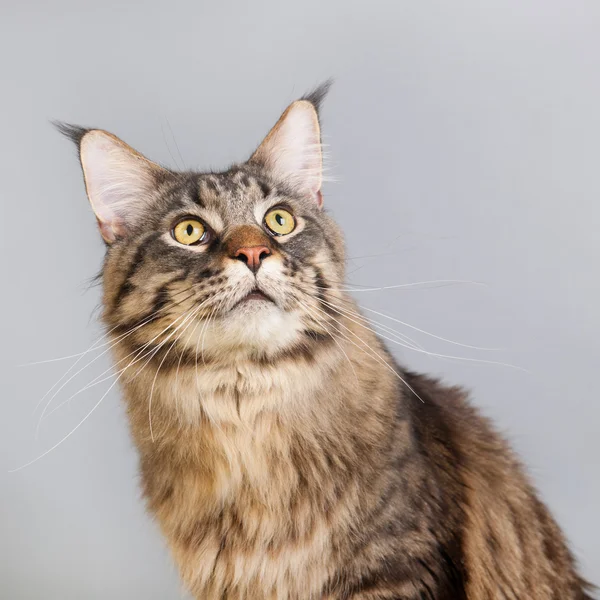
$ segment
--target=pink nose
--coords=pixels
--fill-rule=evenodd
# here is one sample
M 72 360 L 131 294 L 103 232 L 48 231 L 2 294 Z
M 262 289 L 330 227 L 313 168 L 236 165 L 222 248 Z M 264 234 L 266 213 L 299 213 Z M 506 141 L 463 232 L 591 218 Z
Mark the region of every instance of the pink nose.
M 240 248 L 235 252 L 234 257 L 245 263 L 252 272 L 256 273 L 260 267 L 261 264 L 264 259 L 272 253 L 267 246 L 254 246 L 252 247 L 244 247 Z

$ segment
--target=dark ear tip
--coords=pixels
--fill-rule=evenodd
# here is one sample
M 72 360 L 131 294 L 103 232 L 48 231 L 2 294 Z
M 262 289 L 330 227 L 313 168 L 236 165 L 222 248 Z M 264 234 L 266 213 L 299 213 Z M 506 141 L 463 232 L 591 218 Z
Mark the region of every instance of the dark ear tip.
M 327 80 L 320 84 L 311 91 L 303 96 L 301 99 L 310 102 L 318 113 L 322 104 L 330 89 L 334 82 L 333 76 L 327 79 Z
M 69 139 L 79 147 L 82 139 L 91 129 L 89 128 L 85 128 L 72 124 L 67 123 L 57 120 L 51 121 L 52 125 L 57 129 L 57 131 Z

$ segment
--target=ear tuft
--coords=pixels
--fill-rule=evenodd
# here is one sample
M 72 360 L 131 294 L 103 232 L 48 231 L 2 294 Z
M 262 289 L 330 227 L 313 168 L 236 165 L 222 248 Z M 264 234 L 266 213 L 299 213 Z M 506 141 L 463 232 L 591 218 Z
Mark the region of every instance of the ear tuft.
M 70 140 L 76 145 L 78 150 L 80 146 L 81 141 L 85 134 L 92 130 L 91 128 L 86 128 L 71 124 L 55 120 L 51 123 L 58 131 L 60 133 Z
M 304 95 L 300 100 L 305 100 L 311 103 L 314 107 L 318 115 L 320 115 L 320 110 L 321 106 L 334 82 L 334 78 L 330 78 L 325 81 L 316 87 L 310 92 Z

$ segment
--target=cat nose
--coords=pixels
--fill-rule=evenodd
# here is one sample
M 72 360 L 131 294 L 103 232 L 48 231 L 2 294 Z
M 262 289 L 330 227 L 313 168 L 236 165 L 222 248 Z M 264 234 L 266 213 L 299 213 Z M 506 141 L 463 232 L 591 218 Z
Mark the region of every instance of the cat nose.
M 272 253 L 269 248 L 265 246 L 254 246 L 252 247 L 243 247 L 238 249 L 234 254 L 234 258 L 235 258 L 245 263 L 250 270 L 255 274 L 259 269 L 263 260 Z

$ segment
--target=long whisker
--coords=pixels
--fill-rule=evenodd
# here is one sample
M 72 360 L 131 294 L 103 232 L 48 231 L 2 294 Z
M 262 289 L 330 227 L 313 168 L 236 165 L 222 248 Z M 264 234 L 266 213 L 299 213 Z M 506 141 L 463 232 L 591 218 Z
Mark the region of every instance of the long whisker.
M 35 463 L 47 455 L 59 446 L 78 430 L 95 411 L 104 399 L 119 380 L 125 370 L 123 370 L 98 401 L 81 421 L 65 436 L 61 440 L 39 456 L 25 464 L 15 469 L 9 470 L 10 474 L 21 470 Z
M 97 338 L 88 349 L 81 352 L 54 358 L 24 363 L 15 366 L 20 368 L 62 361 L 86 355 L 88 353 L 95 348 L 98 349 L 111 343 L 110 340 L 99 345 L 98 342 L 110 335 L 111 332 L 120 327 L 120 325 L 118 324 Z M 177 305 L 175 304 L 168 306 L 164 306 L 145 318 L 147 320 L 152 318 L 162 311 Z M 187 288 L 173 294 L 173 298 L 185 292 L 189 292 L 193 286 Z M 188 298 L 185 298 L 181 301 L 184 301 Z
M 67 370 L 49 389 L 40 399 L 37 403 L 34 409 L 34 415 L 42 403 L 47 397 L 68 375 L 83 359 L 88 353 L 94 350 L 105 346 L 106 342 L 98 346 L 98 342 L 107 336 L 119 326 L 115 326 L 105 334 L 96 340 L 88 349 L 83 352 L 72 356 L 75 357 L 79 357 Z M 59 388 L 56 393 L 60 392 Z M 52 397 L 49 402 L 49 404 L 52 400 Z M 88 365 L 92 363 L 88 363 Z
M 333 316 L 326 313 L 322 309 L 318 309 L 327 317 L 333 320 L 357 339 L 371 352 L 370 356 L 377 360 L 389 370 L 422 402 L 424 402 L 420 396 L 408 382 L 378 353 L 369 346 L 363 339 Z M 354 344 L 357 348 L 362 349 L 356 344 L 348 339 L 349 342 Z M 363 352 L 367 353 L 364 349 Z
M 378 335 L 382 338 L 402 346 L 408 349 L 425 354 L 430 356 L 454 360 L 480 363 L 485 364 L 492 364 L 516 369 L 524 372 L 529 373 L 526 369 L 509 363 L 505 363 L 500 361 L 496 361 L 448 355 L 432 352 L 422 349 L 415 348 L 393 339 L 379 333 Z M 347 318 L 360 326 L 373 331 L 370 327 L 364 325 L 348 317 Z M 329 306 L 335 311 L 341 314 L 336 307 L 325 301 L 322 301 Z
M 216 308 L 211 314 L 207 322 L 205 330 L 203 328 L 201 339 L 202 337 L 201 348 L 201 354 L 202 360 L 204 365 L 206 365 L 204 354 L 204 347 L 205 337 L 207 330 L 209 324 L 211 320 L 217 314 L 218 314 L 226 300 L 226 296 L 224 296 Z
M 190 312 L 186 318 L 173 333 L 174 333 L 185 324 L 188 319 L 190 320 L 181 333 L 173 342 L 162 359 L 157 369 L 152 383 L 148 406 L 149 426 L 152 442 L 155 442 L 152 425 L 152 417 L 151 413 L 153 393 L 158 375 L 160 370 L 170 351 L 192 323 L 195 317 L 205 303 L 201 303 L 200 305 Z
M 142 352 L 152 343 L 161 336 L 166 333 L 169 329 L 173 329 L 167 336 L 165 339 L 158 343 L 158 345 L 142 356 L 138 358 L 126 368 L 128 368 L 148 356 L 150 357 L 136 372 L 135 374 L 128 379 L 128 383 L 132 381 L 142 372 L 152 359 L 166 344 L 176 332 L 183 323 L 174 329 L 173 326 L 182 319 L 185 321 L 190 314 L 196 307 L 192 307 L 175 319 L 164 329 L 142 347 L 141 352 Z M 140 352 L 134 351 L 119 362 L 121 362 L 137 352 L 139 357 Z
M 140 348 L 135 350 L 101 373 L 76 392 L 70 396 L 46 415 L 45 413 L 56 394 L 76 376 L 89 366 L 104 354 L 121 342 L 123 338 L 133 333 L 148 322 L 144 322 L 137 326 L 132 330 L 116 339 L 112 345 L 104 352 L 88 363 L 61 386 L 55 393 L 40 416 L 36 429 L 36 438 L 39 431 L 40 426 L 45 416 L 49 416 L 84 391 L 109 379 L 116 375 L 119 375 L 129 368 L 131 364 L 116 373 L 111 373 L 113 369 L 133 355 L 141 355 L 149 345 L 162 335 L 178 321 L 185 316 L 185 313 L 177 318 L 154 337 Z M 108 377 L 102 378 L 106 373 L 110 373 Z M 138 360 L 144 359 L 147 354 Z M 173 308 L 172 304 L 169 308 Z M 179 304 L 186 300 L 184 299 Z M 133 364 L 138 361 L 137 359 Z
M 122 339 L 132 334 L 147 323 L 144 322 L 112 341 L 109 347 L 90 361 L 60 385 L 52 395 L 42 411 L 37 424 L 35 432 L 35 437 L 37 440 L 40 426 L 45 417 L 48 410 L 54 399 L 66 385 L 68 385 L 73 379 L 116 346 Z M 79 392 L 83 391 L 89 387 L 100 377 L 114 368 L 112 365 L 110 368 L 95 378 Z M 65 401 L 58 405 L 56 408 L 59 408 L 75 396 L 71 396 Z M 50 413 L 54 412 L 54 408 Z
M 43 364 L 58 362 L 84 356 L 96 348 L 98 342 L 108 336 L 111 330 L 103 334 L 93 342 L 91 346 L 87 349 L 81 352 L 76 353 L 55 358 L 25 363 L 20 364 L 15 366 L 20 368 L 23 367 L 35 366 Z M 114 329 L 118 328 L 118 325 L 113 328 Z M 103 344 L 97 348 L 101 347 L 106 344 Z
M 350 366 L 353 372 L 356 381 L 358 386 L 359 380 L 356 371 L 352 362 L 345 351 L 341 345 L 335 337 L 329 330 L 326 322 L 317 315 L 315 315 L 308 303 L 300 301 L 301 300 L 297 299 L 298 303 L 306 310 L 311 313 L 313 318 L 321 325 L 326 332 L 336 344 L 341 351 L 344 355 Z
M 200 395 L 199 377 L 198 364 L 198 351 L 200 343 L 204 336 L 205 331 L 209 322 L 216 310 L 215 306 L 211 311 L 208 316 L 204 322 L 196 343 L 195 352 L 195 364 L 196 384 L 197 390 Z
M 486 351 L 500 351 L 504 349 L 500 348 L 494 348 L 477 346 L 463 343 L 440 336 L 419 328 L 389 315 L 374 310 L 361 305 L 361 309 L 368 311 L 401 324 L 414 330 L 429 336 L 451 344 L 470 349 Z M 339 291 L 346 292 L 363 291 L 365 290 L 352 290 L 340 289 Z M 329 291 L 330 288 L 320 286 L 316 286 L 324 291 Z M 387 327 L 383 324 L 372 320 L 371 321 L 381 327 Z M 420 346 L 413 340 L 407 336 L 406 337 L 418 346 Z M 391 330 L 398 334 L 399 332 Z
M 111 371 L 113 367 L 108 369 L 94 380 L 79 390 L 62 403 L 53 409 L 47 416 L 49 416 L 63 405 L 84 391 L 116 376 L 117 380 L 131 367 L 145 358 L 149 356 L 149 358 L 139 370 L 135 374 L 131 379 L 132 380 L 147 366 L 152 359 L 170 339 L 175 332 L 173 332 L 162 342 L 155 348 L 150 349 L 148 352 L 144 353 L 151 343 L 170 329 L 174 323 L 171 323 L 151 340 L 144 345 L 141 349 L 137 349 L 122 359 L 117 364 L 121 363 L 134 354 L 134 357 L 127 366 L 114 373 L 102 379 L 97 379 L 105 373 Z M 178 320 L 190 312 L 189 311 L 177 319 Z
M 195 365 L 196 387 L 198 394 L 202 399 L 202 393 L 200 387 L 200 380 L 198 366 L 198 352 L 201 340 L 202 342 L 202 352 L 204 345 L 204 336 L 208 326 L 213 316 L 221 305 L 221 301 L 217 306 L 213 307 L 211 311 L 205 320 L 202 328 L 196 342 L 194 358 L 195 358 Z
M 323 302 L 333 309 L 337 309 L 343 312 L 347 316 L 354 316 L 366 325 L 360 325 L 374 332 L 372 326 L 374 326 L 385 331 L 391 335 L 398 338 L 407 344 L 406 347 L 417 350 L 425 350 L 421 345 L 412 338 L 386 325 L 374 320 L 365 318 L 365 317 L 355 310 L 346 309 L 323 300 Z
M 488 285 L 484 282 L 465 280 L 427 280 L 429 281 L 414 282 L 405 284 L 401 284 L 378 287 L 373 287 L 361 286 L 347 282 L 344 284 L 353 288 L 358 287 L 363 289 L 348 289 L 343 291 L 350 291 L 358 293 L 361 292 L 367 292 L 397 289 L 408 288 L 427 285 L 436 285 L 437 287 L 461 284 L 465 284 L 485 286 Z
M 188 310 L 175 321 L 171 323 L 160 333 L 147 343 L 143 345 L 141 349 L 136 349 L 119 362 L 122 362 L 133 355 L 134 357 L 127 366 L 123 368 L 116 373 L 112 373 L 105 378 L 93 384 L 96 385 L 101 382 L 109 379 L 114 376 L 125 372 L 132 366 L 143 360 L 147 357 L 149 357 L 147 361 L 128 379 L 128 383 L 134 380 L 145 368 L 156 355 L 168 342 L 174 334 L 176 330 L 169 333 L 165 339 L 159 342 L 157 346 L 145 352 L 152 343 L 152 342 L 172 328 L 175 323 L 181 318 L 185 318 L 189 313 Z M 86 390 L 85 387 L 80 391 Z
M 198 346 L 201 340 L 202 349 L 201 350 L 203 362 L 205 365 L 204 356 L 204 340 L 207 330 L 208 325 L 213 318 L 218 312 L 222 306 L 225 300 L 225 296 L 210 313 L 204 325 L 196 344 L 195 355 L 196 388 L 201 399 L 202 397 L 202 393 L 200 387 L 200 381 L 198 369 Z M 222 433 L 223 433 L 222 427 L 218 421 L 213 419 L 212 413 L 210 411 L 204 413 L 211 421 L 213 425 Z M 227 454 L 227 460 L 231 468 L 231 458 Z
M 475 346 L 454 341 L 432 333 L 400 320 L 384 313 L 363 306 L 362 309 L 373 313 L 403 325 L 421 333 L 448 343 L 471 349 L 490 351 L 500 351 L 500 348 L 491 348 Z
M 377 291 L 395 289 L 409 288 L 427 285 L 433 285 L 437 287 L 442 287 L 459 284 L 468 285 L 489 286 L 486 282 L 471 280 L 449 279 L 444 279 L 428 280 L 385 286 L 378 286 L 359 284 L 349 282 L 344 279 L 340 280 L 330 274 L 329 280 L 341 287 L 347 286 L 348 288 L 362 288 L 354 291 Z M 334 261 L 332 260 L 310 263 L 309 264 L 314 267 L 323 265 Z M 343 291 L 352 291 L 351 289 L 347 289 Z
M 78 430 L 81 425 L 90 417 L 117 382 L 118 377 L 93 407 L 80 423 L 74 428 L 56 444 L 33 460 L 15 469 L 9 470 L 9 473 L 13 473 L 21 470 L 35 463 L 47 455 L 59 446 Z
M 374 258 L 380 258 L 386 256 L 391 256 L 399 253 L 396 251 L 389 252 L 383 252 L 385 253 L 357 256 L 347 257 L 341 260 L 345 262 L 351 262 L 357 260 L 364 260 Z M 337 259 L 332 258 L 330 259 L 315 262 L 311 262 L 311 264 L 319 266 L 326 264 L 330 264 L 336 262 L 341 259 L 337 258 Z
M 179 372 L 184 354 L 183 350 L 180 354 L 176 371 L 174 388 L 175 390 L 175 408 L 178 420 L 180 418 L 179 405 Z M 200 325 L 202 321 L 200 320 L 196 320 L 196 323 L 190 335 L 190 339 L 192 339 L 196 331 Z
M 178 395 L 179 385 L 178 380 L 181 363 L 183 356 L 183 351 L 180 355 L 176 372 L 175 383 L 174 387 L 175 391 L 175 402 L 176 412 L 179 419 L 179 402 Z M 213 308 L 207 317 L 201 320 L 197 320 L 196 324 L 191 332 L 190 337 L 190 341 L 194 336 L 196 331 L 202 322 L 204 328 L 206 325 L 207 320 L 213 313 L 215 309 Z M 196 374 L 196 378 L 198 378 L 198 368 L 197 361 L 198 345 L 197 341 L 196 347 L 195 358 Z M 202 303 L 203 307 L 208 301 L 212 299 L 212 296 L 210 296 Z
M 38 423 L 38 427 L 45 413 L 56 396 L 66 385 L 84 370 L 90 366 L 100 358 L 111 350 L 118 343 L 123 339 L 131 335 L 149 322 L 153 320 L 159 312 L 171 310 L 174 307 L 184 302 L 193 296 L 194 291 L 185 298 L 176 303 L 173 302 L 150 315 L 144 319 L 134 327 L 120 335 L 102 346 L 110 344 L 108 348 L 94 358 L 65 381 L 54 393 L 46 405 L 41 415 Z M 68 374 L 82 359 L 78 359 L 67 371 L 50 389 L 38 403 L 38 407 L 43 400 Z M 115 328 L 109 330 L 113 331 Z
M 130 335 L 156 317 L 160 312 L 169 310 L 185 301 L 194 295 L 193 291 L 189 296 L 176 303 L 172 303 L 156 311 L 147 317 L 140 323 L 116 338 L 100 345 L 95 348 L 97 342 L 85 351 L 75 363 L 70 366 L 67 370 L 51 387 L 38 402 L 34 410 L 34 414 L 47 396 L 57 387 L 91 350 L 98 349 L 110 344 L 109 348 L 96 357 L 63 383 L 55 392 L 48 402 L 40 419 L 58 393 L 75 377 L 112 348 L 113 348 L 116 342 Z M 104 335 L 101 339 L 108 335 L 119 326 L 115 326 Z M 175 296 L 184 291 L 191 291 L 191 287 L 175 294 Z

